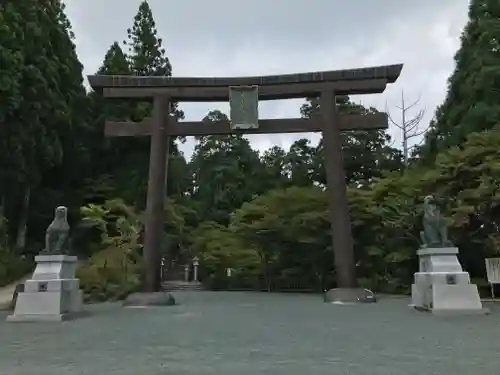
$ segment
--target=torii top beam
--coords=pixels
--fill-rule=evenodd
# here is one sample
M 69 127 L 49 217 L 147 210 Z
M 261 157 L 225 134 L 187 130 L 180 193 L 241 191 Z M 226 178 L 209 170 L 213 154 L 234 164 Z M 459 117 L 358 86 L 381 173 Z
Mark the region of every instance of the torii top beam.
M 382 93 L 385 89 L 387 84 L 395 82 L 400 75 L 403 65 L 399 64 L 354 69 L 277 75 L 245 77 L 182 77 L 107 75 L 92 75 L 88 76 L 89 83 L 95 91 L 102 92 L 104 97 L 115 98 L 151 98 L 156 95 L 167 95 L 174 101 L 193 102 L 216 102 L 229 100 L 229 86 L 259 86 L 259 100 L 267 100 L 301 98 L 318 96 L 323 90 L 334 91 L 336 95 Z

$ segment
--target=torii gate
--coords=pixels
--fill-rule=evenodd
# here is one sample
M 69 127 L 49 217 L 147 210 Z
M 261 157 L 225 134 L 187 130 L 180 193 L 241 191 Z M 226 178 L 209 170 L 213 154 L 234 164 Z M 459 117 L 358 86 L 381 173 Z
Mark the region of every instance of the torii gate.
M 337 275 L 337 287 L 342 288 L 356 288 L 354 252 L 341 147 L 341 131 L 383 129 L 388 127 L 387 115 L 383 113 L 360 115 L 347 115 L 338 113 L 335 98 L 340 95 L 382 93 L 389 83 L 394 83 L 400 75 L 403 64 L 344 70 L 265 76 L 243 77 L 156 77 L 95 75 L 87 77 L 91 87 L 107 98 L 125 98 L 141 100 L 154 100 L 153 116 L 139 123 L 106 121 L 105 134 L 109 136 L 151 136 L 149 175 L 147 197 L 144 255 L 146 270 L 143 292 L 156 292 L 160 290 L 160 251 L 166 187 L 166 171 L 169 149 L 169 136 L 200 136 L 237 133 L 254 134 L 307 132 L 322 132 L 333 245 Z M 309 119 L 298 118 L 286 119 L 258 119 L 258 100 L 320 97 L 320 112 Z M 214 123 L 179 121 L 170 114 L 170 102 L 215 102 L 230 101 L 231 121 Z

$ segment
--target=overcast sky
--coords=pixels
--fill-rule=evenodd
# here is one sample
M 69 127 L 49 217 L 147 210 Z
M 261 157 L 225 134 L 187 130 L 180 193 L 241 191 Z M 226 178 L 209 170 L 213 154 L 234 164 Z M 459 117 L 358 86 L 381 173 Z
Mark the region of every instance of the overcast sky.
M 435 107 L 443 101 L 446 93 L 447 79 L 454 68 L 453 57 L 459 46 L 460 34 L 467 20 L 468 0 L 257 0 L 249 1 L 223 0 L 149 0 L 157 25 L 159 36 L 163 39 L 175 76 L 228 76 L 259 75 L 342 69 L 388 64 L 405 63 L 401 77 L 382 94 L 352 97 L 355 101 L 384 110 L 386 103 L 392 116 L 396 119 L 401 116 L 395 106 L 400 105 L 402 89 L 408 104 L 422 98 L 415 110 L 426 109 L 426 114 L 421 126 L 426 126 L 434 114 Z M 109 46 L 115 41 L 123 41 L 137 11 L 140 0 L 66 0 L 67 12 L 74 29 L 78 54 L 85 68 L 85 74 L 93 74 L 98 69 Z M 298 117 L 301 100 L 260 102 L 259 110 L 262 118 Z M 250 137 L 254 147 L 264 150 L 276 144 L 286 148 L 295 140 L 305 135 L 285 135 L 263 135 Z M 188 120 L 199 120 L 211 109 L 229 110 L 226 103 L 181 103 Z M 398 129 L 394 127 L 389 130 L 398 146 L 401 140 Z M 181 147 L 189 157 L 194 144 L 191 140 Z M 312 134 L 311 138 L 315 143 L 318 138 Z

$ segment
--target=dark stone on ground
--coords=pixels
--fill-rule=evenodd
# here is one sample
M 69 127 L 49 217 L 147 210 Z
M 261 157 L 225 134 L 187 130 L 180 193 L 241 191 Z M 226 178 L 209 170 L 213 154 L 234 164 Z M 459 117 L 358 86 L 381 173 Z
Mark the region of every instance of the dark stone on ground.
M 328 303 L 335 303 L 333 302 L 342 303 L 374 303 L 378 301 L 374 293 L 369 290 L 360 288 L 335 288 L 329 290 L 325 292 L 324 301 Z
M 154 292 L 152 293 L 135 293 L 128 296 L 123 302 L 123 306 L 128 307 L 137 307 L 160 306 L 171 306 L 176 305 L 176 301 L 172 294 L 165 292 Z

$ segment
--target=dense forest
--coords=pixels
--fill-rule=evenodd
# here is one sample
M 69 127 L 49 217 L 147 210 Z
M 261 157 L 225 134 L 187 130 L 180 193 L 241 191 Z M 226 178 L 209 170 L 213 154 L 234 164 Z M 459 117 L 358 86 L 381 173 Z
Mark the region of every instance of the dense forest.
M 81 261 L 78 273 L 87 296 L 99 300 L 119 298 L 136 289 L 140 282 L 143 227 L 149 156 L 149 138 L 104 138 L 104 119 L 139 121 L 151 113 L 151 104 L 109 101 L 85 89 L 81 64 L 75 51 L 74 36 L 61 1 L 18 0 L 0 3 L 0 285 L 16 280 L 33 268 L 33 256 L 43 248 L 43 235 L 57 205 L 68 206 L 73 248 Z M 455 55 L 456 68 L 449 79 L 447 97 L 435 114 L 423 143 L 414 150 L 408 167 L 404 165 L 401 150 L 394 148 L 387 131 L 352 131 L 343 134 L 343 151 L 359 282 L 379 292 L 407 292 L 416 266 L 416 250 L 419 246 L 422 197 L 433 192 L 449 220 L 451 240 L 460 248 L 460 260 L 473 277 L 484 278 L 484 258 L 497 255 L 500 242 L 500 9 L 494 1 L 472 0 L 459 51 Z M 294 142 L 288 150 L 276 146 L 262 153 L 255 150 L 244 136 L 206 136 L 198 140 L 190 161 L 177 148 L 182 139 L 171 140 L 163 252 L 166 259 L 184 261 L 199 256 L 203 281 L 208 288 L 297 289 L 322 290 L 335 284 L 335 271 L 331 246 L 321 141 L 317 147 L 305 139 Z M 173 71 L 146 0 L 140 6 L 130 29 L 125 31 L 125 43 L 112 43 L 97 73 L 106 74 L 171 76 Z M 339 106 L 341 111 L 363 113 L 376 111 L 348 100 Z M 309 116 L 319 108 L 311 98 L 301 107 L 302 116 Z M 214 121 L 227 115 L 214 108 L 203 120 Z M 184 117 L 181 106 L 172 107 L 176 117 Z M 233 270 L 230 278 L 225 274 L 228 268 Z

